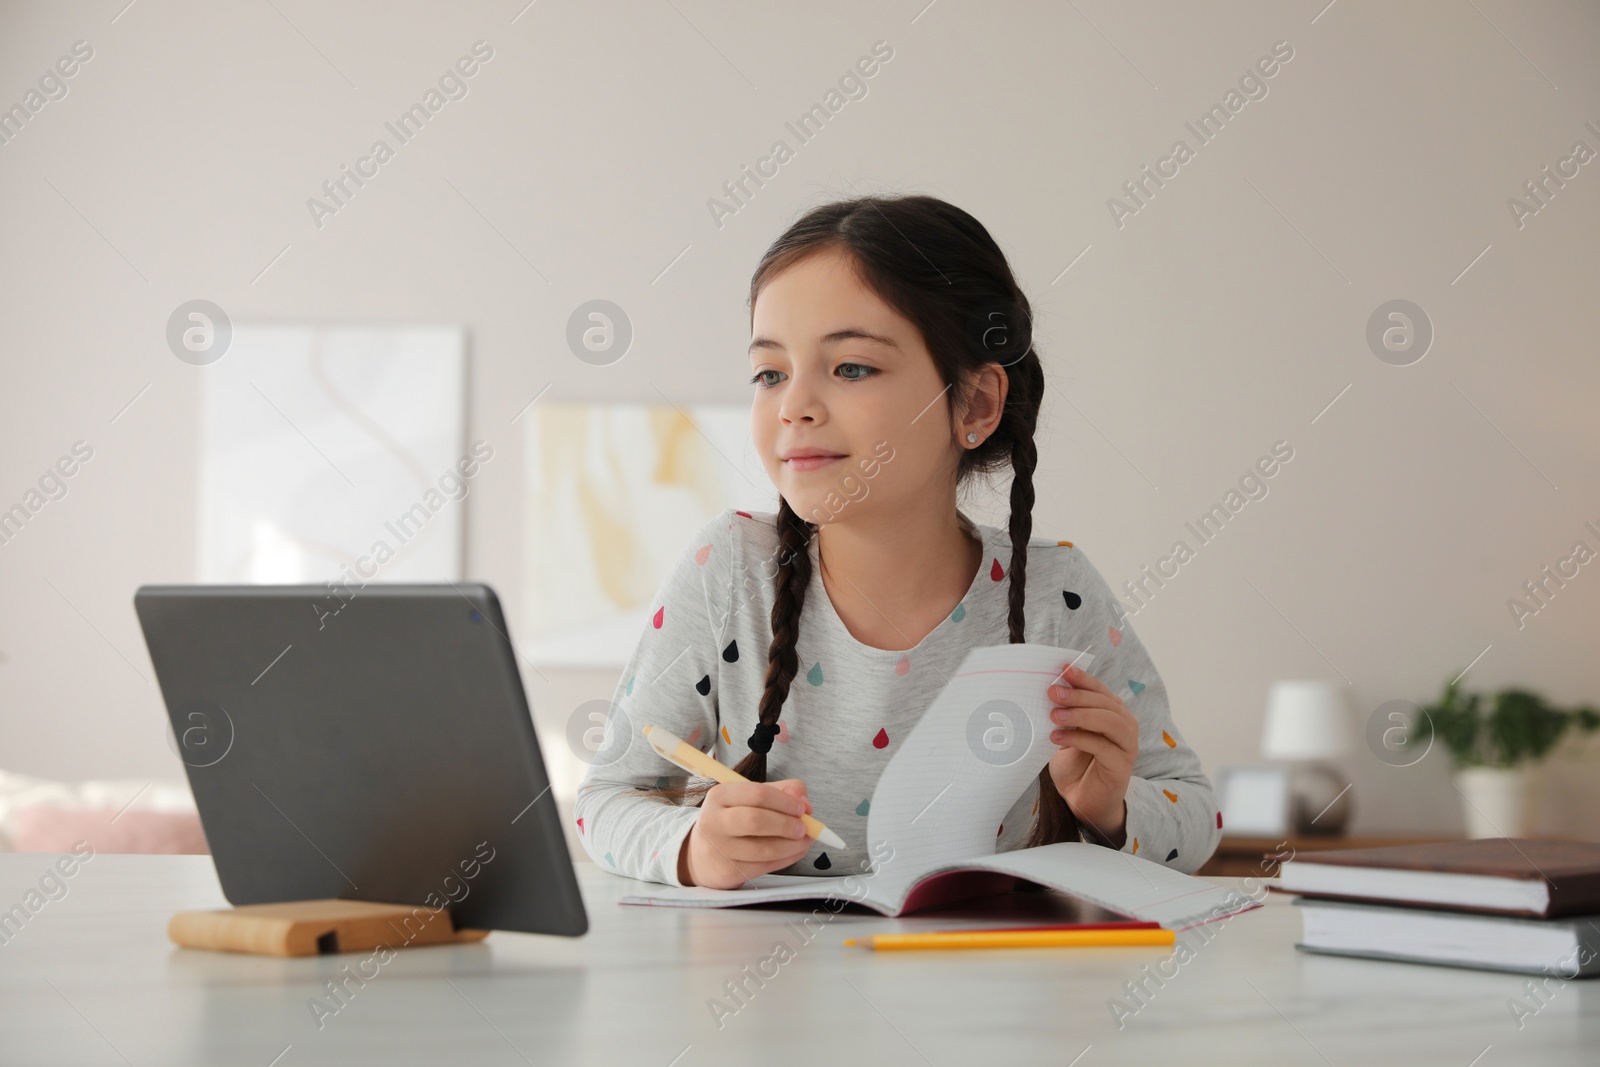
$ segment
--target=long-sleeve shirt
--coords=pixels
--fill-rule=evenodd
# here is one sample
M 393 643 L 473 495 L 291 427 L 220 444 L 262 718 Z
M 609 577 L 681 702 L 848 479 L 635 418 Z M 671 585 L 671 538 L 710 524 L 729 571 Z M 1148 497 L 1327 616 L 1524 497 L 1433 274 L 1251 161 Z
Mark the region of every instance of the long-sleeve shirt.
M 689 784 L 692 775 L 656 754 L 640 731 L 644 724 L 658 724 L 730 767 L 744 757 L 756 721 L 767 665 L 779 541 L 773 514 L 727 510 L 706 524 L 689 543 L 650 607 L 650 620 L 618 683 L 600 746 L 580 785 L 574 808 L 580 841 L 601 868 L 636 878 L 679 886 L 678 856 L 701 808 L 640 794 L 640 790 Z M 767 761 L 767 780 L 803 779 L 816 817 L 853 845 L 840 851 L 814 840 L 805 856 L 774 874 L 829 876 L 864 868 L 870 799 L 884 766 L 972 647 L 1008 643 L 1010 537 L 1002 528 L 967 522 L 983 539 L 984 557 L 965 596 L 949 615 L 910 650 L 882 650 L 857 641 L 836 613 L 821 578 L 816 537 L 809 542 L 812 570 L 796 643 L 799 663 Z M 1034 643 L 1093 653 L 1089 671 L 1122 699 L 1139 722 L 1139 749 L 1127 790 L 1124 851 L 1190 874 L 1211 856 L 1221 836 L 1221 817 L 1210 782 L 1172 719 L 1163 681 L 1104 580 L 1082 550 L 1069 542 L 1029 538 L 1024 639 Z M 1022 847 L 1037 806 L 1039 783 L 1035 778 L 996 827 L 996 853 Z

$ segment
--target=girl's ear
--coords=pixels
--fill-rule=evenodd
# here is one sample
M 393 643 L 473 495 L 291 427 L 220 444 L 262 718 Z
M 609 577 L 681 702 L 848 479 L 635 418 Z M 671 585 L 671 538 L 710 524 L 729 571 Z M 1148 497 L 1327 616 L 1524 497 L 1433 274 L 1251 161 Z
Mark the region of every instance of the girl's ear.
M 959 435 L 964 442 L 967 432 L 975 433 L 980 442 L 991 436 L 1000 422 L 1009 388 L 1009 377 L 1000 364 L 991 362 L 984 365 L 974 372 L 969 389 L 959 405 L 960 412 L 957 419 Z

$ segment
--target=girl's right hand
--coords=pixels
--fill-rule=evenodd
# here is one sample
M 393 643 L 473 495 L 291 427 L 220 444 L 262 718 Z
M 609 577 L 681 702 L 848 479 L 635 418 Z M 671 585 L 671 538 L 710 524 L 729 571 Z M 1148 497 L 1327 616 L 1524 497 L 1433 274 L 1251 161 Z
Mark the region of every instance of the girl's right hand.
M 678 860 L 678 877 L 686 885 L 722 889 L 740 888 L 747 880 L 797 862 L 810 848 L 812 840 L 799 816 L 812 811 L 803 780 L 789 779 L 772 783 L 738 782 L 715 784 L 706 794 L 697 819 L 686 839 Z

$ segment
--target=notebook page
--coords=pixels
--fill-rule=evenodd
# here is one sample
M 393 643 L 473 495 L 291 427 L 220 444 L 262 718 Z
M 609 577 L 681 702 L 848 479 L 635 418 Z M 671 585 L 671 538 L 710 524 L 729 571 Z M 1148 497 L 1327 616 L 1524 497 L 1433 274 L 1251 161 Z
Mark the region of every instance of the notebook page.
M 1064 842 L 961 861 L 960 866 L 1005 872 L 1050 887 L 1124 915 L 1179 930 L 1261 906 L 1259 902 L 1236 890 L 1166 868 L 1161 864 L 1096 845 L 1079 842 Z
M 894 852 L 884 866 L 903 877 L 940 865 L 993 855 L 1001 820 L 1058 749 L 1051 739 L 1049 685 L 1060 681 L 1065 664 L 1088 668 L 1095 657 L 1089 653 L 1036 644 L 1010 644 L 973 648 L 883 770 L 872 797 L 868 818 L 869 851 L 878 856 L 885 842 Z

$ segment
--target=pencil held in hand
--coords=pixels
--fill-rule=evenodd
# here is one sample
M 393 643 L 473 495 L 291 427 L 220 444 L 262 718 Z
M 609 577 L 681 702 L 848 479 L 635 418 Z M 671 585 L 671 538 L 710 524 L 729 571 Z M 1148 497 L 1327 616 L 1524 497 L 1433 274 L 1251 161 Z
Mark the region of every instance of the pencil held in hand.
M 748 782 L 747 778 L 690 745 L 661 726 L 645 725 L 642 730 L 651 746 L 659 755 L 691 773 L 723 783 Z M 842 849 L 849 847 L 840 837 L 811 815 L 803 814 L 799 816 L 806 828 L 808 835 L 833 848 Z

